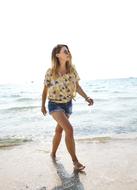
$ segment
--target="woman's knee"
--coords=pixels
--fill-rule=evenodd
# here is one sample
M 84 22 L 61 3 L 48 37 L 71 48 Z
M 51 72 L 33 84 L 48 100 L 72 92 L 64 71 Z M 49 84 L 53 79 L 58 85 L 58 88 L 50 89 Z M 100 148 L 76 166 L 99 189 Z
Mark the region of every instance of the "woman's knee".
M 56 133 L 61 135 L 63 130 L 62 127 L 61 128 L 58 124 L 55 130 L 55 134 Z
M 66 136 L 73 137 L 73 127 L 68 126 L 70 127 L 66 128 L 65 132 Z

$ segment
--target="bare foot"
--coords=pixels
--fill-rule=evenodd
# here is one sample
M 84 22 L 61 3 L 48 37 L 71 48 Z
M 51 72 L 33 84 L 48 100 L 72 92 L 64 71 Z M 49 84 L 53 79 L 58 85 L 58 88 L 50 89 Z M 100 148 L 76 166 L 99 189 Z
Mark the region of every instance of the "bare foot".
M 77 162 L 73 162 L 74 166 L 74 170 L 76 170 L 81 171 L 85 169 L 85 166 L 80 163 L 81 162 L 75 161 Z

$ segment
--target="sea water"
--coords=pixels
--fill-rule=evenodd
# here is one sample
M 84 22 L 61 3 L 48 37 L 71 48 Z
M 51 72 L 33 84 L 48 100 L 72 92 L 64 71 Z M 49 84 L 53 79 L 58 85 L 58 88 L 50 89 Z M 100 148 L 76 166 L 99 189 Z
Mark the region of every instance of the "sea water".
M 94 106 L 88 106 L 88 104 L 81 96 L 77 94 L 75 101 L 73 99 L 73 113 L 70 117 L 70 121 L 74 129 L 75 138 L 90 138 L 94 137 L 94 139 L 100 137 L 110 137 L 119 135 L 119 134 L 125 137 L 133 136 L 136 137 L 137 131 L 137 78 L 124 78 L 120 79 L 93 80 L 85 81 L 80 81 L 80 84 L 88 96 L 92 97 L 94 100 Z M 43 84 L 38 84 L 34 82 L 29 84 L 0 84 L 0 143 L 5 142 L 4 139 L 16 139 L 37 141 L 42 140 L 42 141 L 51 140 L 56 126 L 56 123 L 48 113 L 45 117 L 41 112 L 41 96 L 43 88 Z M 47 101 L 46 106 L 47 108 Z

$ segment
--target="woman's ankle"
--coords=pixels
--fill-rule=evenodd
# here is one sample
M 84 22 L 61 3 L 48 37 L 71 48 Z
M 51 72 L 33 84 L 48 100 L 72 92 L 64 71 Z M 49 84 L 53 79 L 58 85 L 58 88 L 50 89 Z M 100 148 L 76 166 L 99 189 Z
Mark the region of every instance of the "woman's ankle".
M 80 162 L 77 160 L 79 159 L 72 160 L 73 162 L 73 164 Z
M 52 158 L 56 158 L 56 153 L 51 152 L 51 154 L 50 154 Z

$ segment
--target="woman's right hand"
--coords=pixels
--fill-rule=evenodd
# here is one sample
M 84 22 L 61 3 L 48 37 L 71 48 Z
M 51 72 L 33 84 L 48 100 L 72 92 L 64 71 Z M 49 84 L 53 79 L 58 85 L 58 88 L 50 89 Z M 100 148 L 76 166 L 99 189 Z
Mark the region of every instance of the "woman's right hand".
M 41 112 L 43 113 L 44 117 L 47 113 L 45 106 L 42 106 L 41 108 Z

